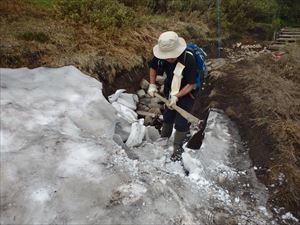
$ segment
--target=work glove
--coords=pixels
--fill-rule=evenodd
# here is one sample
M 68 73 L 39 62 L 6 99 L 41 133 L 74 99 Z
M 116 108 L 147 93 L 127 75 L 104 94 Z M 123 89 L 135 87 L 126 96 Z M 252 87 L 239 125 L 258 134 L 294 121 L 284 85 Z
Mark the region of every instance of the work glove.
M 149 87 L 147 93 L 152 97 L 154 97 L 155 92 L 158 92 L 157 86 L 154 84 L 149 84 Z
M 169 107 L 173 108 L 171 107 L 175 105 L 176 105 L 177 101 L 178 101 L 178 97 L 174 95 L 170 95 L 169 100 L 168 108 Z

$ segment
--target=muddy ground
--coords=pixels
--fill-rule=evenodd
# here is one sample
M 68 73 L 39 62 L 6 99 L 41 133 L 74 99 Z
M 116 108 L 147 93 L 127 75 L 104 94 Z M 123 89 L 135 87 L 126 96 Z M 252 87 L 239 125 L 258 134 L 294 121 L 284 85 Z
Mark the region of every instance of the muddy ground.
M 299 164 L 300 154 L 299 150 L 300 130 L 299 118 L 300 116 L 300 95 L 299 66 L 297 62 L 299 58 L 297 47 L 294 46 L 290 49 L 286 49 L 286 55 L 279 60 L 274 58 L 273 53 L 265 53 L 259 56 L 253 56 L 247 57 L 238 62 L 234 62 L 228 58 L 226 65 L 206 80 L 206 87 L 202 94 L 197 99 L 193 109 L 194 113 L 201 118 L 205 118 L 208 107 L 215 107 L 223 109 L 226 114 L 237 124 L 242 138 L 249 150 L 253 165 L 257 168 L 256 172 L 257 176 L 267 187 L 270 191 L 270 202 L 271 208 L 279 205 L 293 211 L 293 213 L 299 217 L 299 183 L 300 175 Z M 285 178 L 283 183 L 279 182 L 281 174 Z
M 148 69 L 148 62 L 151 57 L 151 50 L 159 34 L 167 28 L 179 32 L 185 38 L 203 46 L 209 58 L 214 58 L 217 54 L 215 40 L 209 38 L 209 30 L 204 24 L 201 28 L 197 23 L 191 30 L 191 25 L 183 22 L 177 23 L 173 21 L 165 22 L 159 28 L 151 25 L 130 30 L 125 30 L 110 34 L 82 24 L 72 24 L 54 18 L 45 11 L 11 1 L 4 0 L 0 7 L 0 55 L 0 67 L 16 68 L 21 67 L 35 68 L 41 66 L 57 67 L 67 65 L 74 65 L 84 72 L 101 81 L 104 85 L 104 95 L 108 96 L 117 89 L 124 88 L 129 92 L 134 92 L 139 88 L 139 84 L 142 78 L 147 77 Z M 277 165 L 281 168 L 282 164 L 274 164 L 274 158 L 279 157 L 281 139 L 278 136 L 276 132 L 270 132 L 270 123 L 256 123 L 262 116 L 257 113 L 257 109 L 250 94 L 244 91 L 249 89 L 249 84 L 244 78 L 254 73 L 256 63 L 249 63 L 248 58 L 234 63 L 227 58 L 228 54 L 224 50 L 221 56 L 226 58 L 226 65 L 206 80 L 205 88 L 196 100 L 193 111 L 199 118 L 205 118 L 209 107 L 221 108 L 238 126 L 243 140 L 250 150 L 250 155 L 256 168 L 257 177 L 271 190 L 270 204 L 283 206 L 300 218 L 299 206 L 299 194 L 300 184 L 296 182 L 299 175 L 299 142 L 293 141 L 291 151 L 295 156 L 295 165 L 291 171 L 285 170 L 279 171 L 291 174 L 286 176 L 291 185 L 273 187 L 274 176 L 269 175 Z M 296 129 L 299 129 L 299 114 L 286 116 L 296 122 Z M 291 98 L 295 99 L 295 111 L 300 110 L 298 105 L 299 95 L 293 93 Z M 246 37 L 244 43 L 252 44 L 257 42 L 257 37 Z M 224 47 L 229 47 L 237 40 L 228 40 L 224 43 Z M 299 135 L 291 131 L 287 138 L 289 141 L 293 136 L 297 139 Z M 202 34 L 197 37 L 194 33 L 195 29 L 200 29 Z M 264 92 L 264 87 L 258 86 L 252 89 Z M 272 67 L 273 61 L 265 61 Z M 270 96 L 276 95 L 272 92 L 268 92 Z M 270 112 L 261 110 L 267 114 Z

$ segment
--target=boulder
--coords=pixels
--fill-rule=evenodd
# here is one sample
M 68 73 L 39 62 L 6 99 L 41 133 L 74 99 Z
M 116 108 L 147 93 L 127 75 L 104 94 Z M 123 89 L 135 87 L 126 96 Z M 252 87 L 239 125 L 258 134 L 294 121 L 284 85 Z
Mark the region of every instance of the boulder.
M 166 77 L 162 76 L 158 76 L 156 77 L 156 81 L 159 85 L 163 85 Z
M 143 79 L 140 84 L 141 89 L 144 89 L 146 92 L 149 86 L 149 82 L 147 80 Z
M 137 94 L 139 98 L 143 98 L 146 94 L 145 90 L 143 89 L 139 89 L 141 90 L 137 91 Z

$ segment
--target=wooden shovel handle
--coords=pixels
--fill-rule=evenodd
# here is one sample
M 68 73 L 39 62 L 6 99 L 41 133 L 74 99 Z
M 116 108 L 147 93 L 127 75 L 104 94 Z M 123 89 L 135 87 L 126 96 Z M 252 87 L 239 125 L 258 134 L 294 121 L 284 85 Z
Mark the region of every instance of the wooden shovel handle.
M 182 116 L 191 123 L 195 124 L 194 123 L 198 124 L 202 121 L 200 120 L 196 117 L 191 114 L 180 107 L 176 105 L 174 105 L 171 107 L 175 110 Z M 168 100 L 157 93 L 155 93 L 155 97 L 159 98 L 159 99 L 167 105 L 169 104 L 169 101 Z

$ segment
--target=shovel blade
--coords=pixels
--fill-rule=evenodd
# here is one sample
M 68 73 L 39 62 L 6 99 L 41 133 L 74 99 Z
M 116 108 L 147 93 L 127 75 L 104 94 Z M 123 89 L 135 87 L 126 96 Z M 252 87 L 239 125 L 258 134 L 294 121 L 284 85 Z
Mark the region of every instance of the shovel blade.
M 200 130 L 192 136 L 189 140 L 186 146 L 190 149 L 197 150 L 199 150 L 202 144 L 202 143 L 204 136 L 204 132 L 203 132 Z
M 196 128 L 196 133 L 193 134 L 187 143 L 187 147 L 194 150 L 199 150 L 202 144 L 204 137 L 205 133 L 204 131 L 206 126 L 206 122 L 208 117 L 208 115 L 207 115 L 204 121 L 200 121 L 200 122 Z

